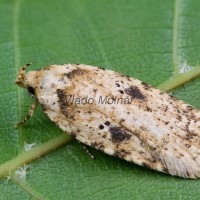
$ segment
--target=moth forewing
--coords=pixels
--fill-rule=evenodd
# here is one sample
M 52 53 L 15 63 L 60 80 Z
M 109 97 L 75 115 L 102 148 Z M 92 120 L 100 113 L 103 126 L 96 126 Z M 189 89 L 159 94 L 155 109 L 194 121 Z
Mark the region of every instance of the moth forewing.
M 50 119 L 54 122 L 64 131 L 75 137 L 79 141 L 93 147 L 106 153 L 146 167 L 174 175 L 189 178 L 198 178 L 200 175 L 200 112 L 191 106 L 139 80 L 106 69 L 84 65 L 79 65 L 67 64 L 65 65 L 54 65 L 35 71 L 31 71 L 26 74 L 19 84 L 21 86 L 25 85 L 34 89 L 34 93 L 38 101 L 42 106 L 44 111 Z

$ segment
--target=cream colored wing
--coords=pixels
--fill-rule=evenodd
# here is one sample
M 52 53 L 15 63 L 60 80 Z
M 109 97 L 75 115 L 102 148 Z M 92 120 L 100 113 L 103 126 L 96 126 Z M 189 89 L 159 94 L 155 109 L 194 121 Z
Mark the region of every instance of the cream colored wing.
M 36 92 L 36 96 L 43 107 L 45 112 L 49 117 L 53 121 L 64 131 L 74 136 L 81 142 L 94 147 L 108 154 L 117 156 L 128 161 L 160 171 L 183 177 L 192 178 L 200 177 L 200 112 L 184 102 L 173 97 L 140 81 L 120 74 L 112 71 L 84 65 L 56 65 L 50 66 L 45 69 L 30 73 L 29 78 L 30 85 L 34 87 L 37 85 Z M 83 104 L 82 100 L 87 98 L 91 101 Z M 37 77 L 37 84 L 33 77 Z

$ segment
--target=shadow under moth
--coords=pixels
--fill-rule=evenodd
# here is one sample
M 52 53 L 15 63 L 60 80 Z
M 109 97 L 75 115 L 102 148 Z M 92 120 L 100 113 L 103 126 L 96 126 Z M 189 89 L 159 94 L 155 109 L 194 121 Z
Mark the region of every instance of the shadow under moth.
M 110 70 L 81 64 L 65 64 L 61 65 L 52 65 L 35 71 L 25 72 L 26 66 L 21 68 L 16 80 L 17 84 L 27 89 L 31 96 L 35 97 L 35 102 L 31 107 L 28 114 L 18 125 L 22 124 L 30 118 L 39 102 L 47 116 L 54 122 L 65 132 L 73 136 L 80 142 L 102 151 L 110 155 L 113 155 L 136 164 L 173 175 L 188 178 L 196 178 L 200 177 L 200 112 L 188 104 L 139 80 L 121 74 Z

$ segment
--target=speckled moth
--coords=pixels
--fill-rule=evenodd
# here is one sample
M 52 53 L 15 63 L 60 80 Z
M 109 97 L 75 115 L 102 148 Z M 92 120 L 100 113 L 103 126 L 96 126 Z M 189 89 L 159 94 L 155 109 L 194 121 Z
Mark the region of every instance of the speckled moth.
M 30 94 L 35 97 L 36 101 L 32 106 L 27 117 L 19 123 L 21 124 L 31 117 L 38 103 L 40 103 L 44 111 L 50 119 L 54 122 L 65 132 L 73 136 L 79 141 L 85 144 L 93 147 L 106 153 L 149 168 L 174 175 L 189 178 L 196 178 L 200 177 L 200 112 L 196 109 L 180 100 L 141 81 L 112 71 L 96 67 L 80 64 L 65 64 L 61 65 L 52 65 L 35 71 L 25 72 L 25 67 L 21 68 L 16 80 L 17 84 L 27 89 Z

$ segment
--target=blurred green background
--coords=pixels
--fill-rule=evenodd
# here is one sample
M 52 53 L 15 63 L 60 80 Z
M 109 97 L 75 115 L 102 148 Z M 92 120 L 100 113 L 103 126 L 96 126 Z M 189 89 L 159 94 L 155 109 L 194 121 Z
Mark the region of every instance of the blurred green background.
M 192 67 L 200 64 L 200 1 L 194 0 L 86 0 L 0 0 L 0 78 L 1 82 L 0 89 L 0 164 L 4 163 L 21 152 L 25 143 L 35 143 L 40 144 L 58 136 L 62 133 L 43 113 L 41 108 L 37 109 L 36 113 L 30 121 L 17 131 L 12 126 L 27 114 L 29 106 L 33 101 L 26 91 L 17 87 L 14 83 L 19 67 L 33 61 L 37 62 L 28 69 L 31 70 L 51 64 L 70 63 L 81 63 L 99 66 L 126 74 L 142 80 L 155 86 L 170 78 L 173 74 L 179 71 L 182 64 L 186 62 Z M 157 199 L 200 199 L 200 180 L 190 180 L 174 177 L 141 167 L 110 156 L 90 148 L 97 160 L 92 160 L 82 149 L 79 144 L 75 141 L 31 163 L 31 170 L 29 170 L 25 181 L 0 180 L 0 199 L 4 200 L 19 199 L 46 199 L 50 200 L 71 199 Z M 171 92 L 172 94 L 200 109 L 200 94 L 199 90 L 200 84 L 200 79 L 198 78 Z

